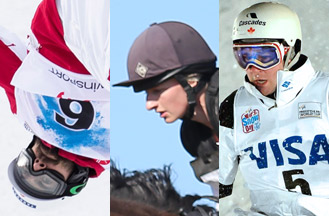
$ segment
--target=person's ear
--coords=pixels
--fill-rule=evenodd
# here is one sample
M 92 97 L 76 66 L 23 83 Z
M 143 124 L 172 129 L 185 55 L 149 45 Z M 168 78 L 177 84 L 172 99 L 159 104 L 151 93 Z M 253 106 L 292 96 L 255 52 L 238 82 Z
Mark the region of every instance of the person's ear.
M 193 88 L 194 87 L 198 84 L 198 81 L 194 81 L 188 80 L 190 81 L 187 81 L 189 85 Z

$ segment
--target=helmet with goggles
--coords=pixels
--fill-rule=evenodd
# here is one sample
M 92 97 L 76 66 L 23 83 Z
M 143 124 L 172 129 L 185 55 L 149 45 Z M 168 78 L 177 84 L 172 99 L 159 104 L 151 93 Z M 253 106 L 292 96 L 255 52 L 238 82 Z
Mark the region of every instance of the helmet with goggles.
M 296 13 L 286 6 L 280 3 L 272 2 L 265 2 L 261 3 L 257 3 L 242 11 L 235 20 L 234 23 L 232 35 L 233 42 L 235 45 L 246 44 L 250 44 L 254 45 L 272 42 L 277 42 L 282 44 L 287 48 L 282 56 L 285 63 L 284 68 L 289 70 L 298 60 L 300 55 L 301 49 L 302 33 L 299 19 Z
M 67 196 L 72 196 L 76 195 L 86 186 L 89 176 L 89 168 L 80 166 L 76 164 L 75 165 L 74 169 L 66 181 L 63 176 L 63 175 L 56 171 L 51 169 L 43 169 L 37 171 L 33 169 L 33 165 L 35 158 L 36 158 L 32 149 L 34 143 L 34 139 L 27 149 L 22 150 L 18 157 L 13 160 L 10 164 L 8 168 L 8 172 L 9 178 L 13 186 L 16 197 L 20 200 L 23 199 L 18 195 L 23 194 L 23 196 L 33 200 L 52 200 L 61 198 Z M 29 207 L 36 206 L 33 205 Z

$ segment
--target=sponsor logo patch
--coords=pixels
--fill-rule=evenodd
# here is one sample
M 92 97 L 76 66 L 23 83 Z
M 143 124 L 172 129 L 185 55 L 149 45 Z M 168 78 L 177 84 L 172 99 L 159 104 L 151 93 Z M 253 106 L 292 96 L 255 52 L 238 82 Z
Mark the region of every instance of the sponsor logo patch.
M 283 92 L 293 89 L 293 86 L 291 84 L 293 83 L 289 80 L 287 81 L 283 81 L 285 82 L 281 85 L 282 87 L 281 92 Z
M 299 119 L 312 117 L 315 118 L 322 118 L 321 109 L 321 103 L 317 102 L 303 102 L 298 104 L 298 117 Z
M 141 63 L 139 61 L 135 69 L 135 71 L 139 76 L 143 78 L 145 77 L 148 70 L 148 67 L 147 67 Z
M 291 83 L 292 82 L 286 81 L 282 84 L 282 87 L 288 88 Z
M 257 130 L 260 129 L 260 114 L 258 109 L 253 109 L 249 108 L 241 117 L 241 120 L 244 134 L 245 133 L 249 133 Z

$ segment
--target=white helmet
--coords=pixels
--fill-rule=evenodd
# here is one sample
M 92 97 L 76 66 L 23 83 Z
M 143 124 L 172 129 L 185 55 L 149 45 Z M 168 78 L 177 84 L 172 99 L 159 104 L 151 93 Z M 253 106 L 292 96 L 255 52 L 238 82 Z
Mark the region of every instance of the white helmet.
M 243 40 L 249 41 L 253 39 L 259 40 L 264 39 L 282 40 L 291 48 L 287 55 L 287 59 L 291 60 L 289 69 L 298 60 L 301 49 L 302 33 L 299 18 L 295 12 L 285 5 L 275 2 L 263 2 L 261 3 L 257 3 L 242 11 L 235 20 L 234 23 L 232 35 L 233 43 Z M 288 62 L 286 61 L 285 69 Z
M 63 202 L 64 198 L 54 199 L 50 200 L 38 199 L 34 197 L 32 197 L 28 194 L 18 188 L 17 188 L 14 186 L 12 186 L 12 190 L 13 194 L 17 199 L 20 203 L 27 207 L 26 209 L 35 210 L 48 211 L 53 208 L 53 206 L 59 205 L 63 205 Z

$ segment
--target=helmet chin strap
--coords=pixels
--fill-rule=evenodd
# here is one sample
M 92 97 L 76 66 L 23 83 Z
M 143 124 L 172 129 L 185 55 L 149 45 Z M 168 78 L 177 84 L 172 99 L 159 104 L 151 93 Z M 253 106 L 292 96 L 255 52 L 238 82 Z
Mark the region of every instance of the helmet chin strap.
M 187 77 L 182 74 L 176 74 L 174 77 L 178 82 L 184 89 L 187 95 L 188 105 L 187 109 L 184 115 L 183 119 L 190 119 L 193 117 L 196 104 L 196 98 L 197 94 L 201 91 L 206 84 L 206 82 L 201 76 L 201 79 L 200 79 L 195 87 L 189 86 L 191 85 L 187 82 L 186 78 Z

